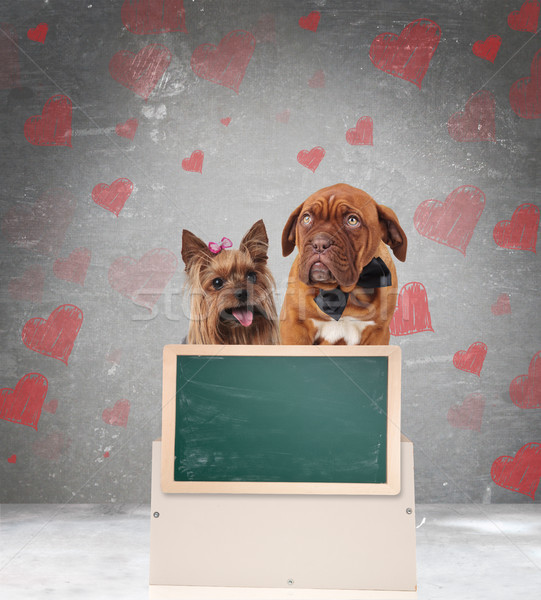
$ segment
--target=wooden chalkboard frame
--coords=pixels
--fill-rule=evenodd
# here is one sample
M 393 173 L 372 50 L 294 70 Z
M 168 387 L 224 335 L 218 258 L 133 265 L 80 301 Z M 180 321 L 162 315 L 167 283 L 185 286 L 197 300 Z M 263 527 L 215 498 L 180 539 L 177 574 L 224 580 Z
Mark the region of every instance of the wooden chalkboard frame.
M 397 495 L 400 491 L 400 444 L 401 436 L 400 425 L 401 403 L 401 352 L 398 346 L 339 346 L 321 345 L 317 346 L 255 345 L 166 345 L 163 352 L 162 441 L 161 486 L 163 493 L 216 494 L 295 494 L 364 495 Z M 342 357 L 388 357 L 387 380 L 387 422 L 386 481 L 382 483 L 265 482 L 233 481 L 175 481 L 174 477 L 177 376 L 177 356 L 231 356 L 326 357 L 330 359 Z

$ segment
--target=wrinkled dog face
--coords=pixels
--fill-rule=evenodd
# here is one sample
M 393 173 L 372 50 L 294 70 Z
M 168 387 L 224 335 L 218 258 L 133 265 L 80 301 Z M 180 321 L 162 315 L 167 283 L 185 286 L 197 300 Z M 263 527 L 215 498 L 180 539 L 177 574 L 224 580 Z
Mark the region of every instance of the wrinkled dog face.
M 319 191 L 312 195 L 292 213 L 283 231 L 282 244 L 284 256 L 290 255 L 296 245 L 299 250 L 299 279 L 305 284 L 327 289 L 339 286 L 345 291 L 350 291 L 355 285 L 364 266 L 371 261 L 382 241 L 391 247 L 396 257 L 402 261 L 406 258 L 407 240 L 395 214 L 391 209 L 377 203 L 366 192 L 345 184 L 338 184 Z
M 379 233 L 377 210 L 373 203 L 367 202 L 363 205 L 332 194 L 329 198 L 321 197 L 305 203 L 297 223 L 297 243 L 300 253 L 299 275 L 302 281 L 307 284 L 327 284 L 348 287 L 355 284 L 364 265 L 371 260 L 377 248 L 381 238 L 374 235 L 374 223 Z

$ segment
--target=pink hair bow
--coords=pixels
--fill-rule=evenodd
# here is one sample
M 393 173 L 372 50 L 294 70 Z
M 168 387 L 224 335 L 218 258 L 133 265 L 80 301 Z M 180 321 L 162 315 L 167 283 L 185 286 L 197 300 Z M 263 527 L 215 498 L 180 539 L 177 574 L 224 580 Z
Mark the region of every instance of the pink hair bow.
M 210 242 L 208 245 L 209 249 L 213 254 L 217 254 L 223 250 L 229 248 L 231 248 L 233 244 L 232 244 L 231 240 L 225 237 L 224 236 L 221 240 L 220 244 L 218 244 L 214 242 Z

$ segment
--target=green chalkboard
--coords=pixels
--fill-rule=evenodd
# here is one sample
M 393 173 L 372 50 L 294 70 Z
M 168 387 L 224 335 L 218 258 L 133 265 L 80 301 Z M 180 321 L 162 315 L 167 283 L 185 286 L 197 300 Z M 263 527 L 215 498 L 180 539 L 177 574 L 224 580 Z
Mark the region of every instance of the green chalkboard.
M 382 483 L 386 481 L 387 376 L 387 358 L 373 357 L 362 360 L 346 357 L 337 362 L 324 357 L 235 357 L 179 356 L 177 368 L 177 393 L 175 463 L 175 481 L 264 481 L 285 482 Z
M 178 484 L 202 482 L 223 483 L 246 483 L 321 484 L 320 493 L 329 484 L 357 484 L 381 486 L 389 483 L 390 448 L 389 441 L 389 392 L 390 368 L 388 355 L 361 356 L 313 354 L 307 355 L 261 355 L 261 346 L 255 355 L 231 355 L 215 350 L 215 355 L 197 352 L 198 346 L 192 346 L 193 354 L 180 353 L 175 356 L 174 398 L 163 399 L 174 403 L 173 424 L 163 422 L 172 432 L 174 441 L 173 482 Z

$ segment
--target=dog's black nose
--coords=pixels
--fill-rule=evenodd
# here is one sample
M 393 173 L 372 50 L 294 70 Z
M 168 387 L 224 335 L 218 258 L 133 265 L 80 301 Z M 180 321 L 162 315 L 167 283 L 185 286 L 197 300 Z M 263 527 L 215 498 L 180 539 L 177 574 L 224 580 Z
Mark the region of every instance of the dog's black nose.
M 311 242 L 314 252 L 318 253 L 322 253 L 326 250 L 331 246 L 331 241 L 329 237 L 322 235 L 316 235 Z
M 235 290 L 234 294 L 237 299 L 238 300 L 242 302 L 242 301 L 246 301 L 248 297 L 248 294 L 247 290 L 243 288 L 240 288 Z

